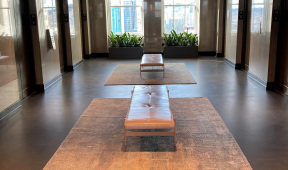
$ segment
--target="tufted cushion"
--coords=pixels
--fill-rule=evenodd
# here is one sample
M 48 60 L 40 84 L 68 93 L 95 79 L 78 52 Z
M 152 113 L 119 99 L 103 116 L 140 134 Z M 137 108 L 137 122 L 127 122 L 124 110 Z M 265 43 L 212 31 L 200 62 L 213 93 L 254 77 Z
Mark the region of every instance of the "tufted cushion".
M 174 121 L 169 106 L 169 98 L 168 91 L 166 86 L 135 86 L 133 91 L 133 95 L 131 100 L 130 109 L 126 117 L 124 125 L 126 129 L 168 129 L 174 127 Z
M 144 54 L 142 58 L 141 65 L 142 66 L 164 66 L 163 58 L 161 54 Z

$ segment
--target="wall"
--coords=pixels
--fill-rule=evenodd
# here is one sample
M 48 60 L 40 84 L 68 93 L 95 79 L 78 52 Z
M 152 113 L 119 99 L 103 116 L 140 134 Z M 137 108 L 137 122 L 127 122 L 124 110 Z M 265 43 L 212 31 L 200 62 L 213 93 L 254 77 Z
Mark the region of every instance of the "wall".
M 14 7 L 14 0 L 6 0 L 4 1 L 0 0 L 0 21 L 1 25 L 0 30 L 0 53 L 1 51 L 0 60 L 0 76 L 1 74 L 0 83 L 0 120 L 7 115 L 1 112 L 8 107 L 15 103 L 19 100 L 19 90 L 17 78 L 17 70 L 15 54 L 15 47 L 14 42 L 16 38 L 15 32 L 15 28 Z
M 224 23 L 225 19 L 225 4 L 224 0 L 217 0 L 217 36 L 216 51 L 217 55 L 221 55 L 222 57 L 224 50 L 224 43 L 225 25 Z
M 0 121 L 10 116 L 11 111 L 20 106 L 20 100 L 26 97 L 31 94 L 34 90 L 35 80 L 34 81 L 35 74 L 34 76 L 33 60 L 30 29 L 29 30 L 30 25 L 29 21 L 28 4 L 28 0 L 4 0 L 0 2 L 0 49 L 1 53 L 0 64 L 0 76 L 1 74 L 0 83 Z M 5 7 L 7 9 L 1 9 L 1 7 Z M 7 5 L 2 5 L 5 3 Z M 7 56 L 6 58 L 3 56 Z
M 263 8 L 263 16 L 259 21 L 256 10 L 258 10 L 252 5 L 257 2 L 255 1 L 257 0 L 252 0 L 251 20 L 250 37 L 250 42 L 249 63 L 249 72 L 250 72 L 266 82 L 267 82 L 268 70 L 269 55 L 270 43 L 272 15 L 272 8 L 273 0 L 270 0 L 264 1 Z
M 199 42 L 199 51 L 206 52 L 216 52 L 217 30 L 217 0 L 200 0 L 200 19 Z M 105 0 L 89 0 L 89 24 L 91 40 L 91 53 L 107 53 L 108 44 L 107 40 L 106 21 Z M 147 5 L 149 4 L 149 9 L 146 5 L 147 12 L 144 15 L 144 31 L 147 47 L 144 47 L 145 52 L 161 52 L 162 48 L 160 48 L 161 42 L 160 44 L 161 25 L 161 21 L 158 14 L 159 10 L 156 4 L 160 2 L 160 0 L 145 0 L 146 4 Z M 152 6 L 152 10 L 150 10 L 150 3 Z M 152 47 L 157 43 L 159 45 Z M 145 4 L 144 7 L 145 10 Z
M 29 19 L 28 0 L 14 0 L 14 9 L 15 7 L 14 14 L 15 18 L 16 40 L 16 44 L 15 48 L 16 60 L 18 66 L 18 70 L 19 80 L 18 78 L 20 93 L 20 98 L 22 99 L 28 96 L 34 91 L 35 81 L 35 74 L 33 65 L 34 65 L 31 36 Z
M 276 76 L 276 86 L 277 90 L 288 95 L 288 47 L 288 22 L 288 1 L 286 1 L 283 5 L 282 17 L 280 31 L 281 32 L 280 43 L 279 47 L 280 47 L 278 59 L 278 62 Z
M 106 32 L 106 17 L 105 0 L 89 0 L 89 22 L 90 29 L 91 53 L 108 53 L 107 30 Z
M 162 50 L 162 43 L 161 24 L 161 0 L 144 0 L 144 45 L 145 43 L 144 49 L 143 47 L 144 52 L 161 52 Z
M 63 20 L 62 25 L 64 32 L 65 36 L 63 41 L 65 45 L 65 62 L 66 70 L 71 71 L 73 70 L 73 67 L 81 61 L 82 61 L 83 56 L 82 43 L 82 35 L 81 22 L 80 5 L 80 1 L 78 0 L 74 0 L 70 1 L 66 0 L 63 0 L 62 5 L 61 3 L 63 10 L 63 14 L 68 14 L 69 18 L 68 22 Z
M 237 43 L 238 25 L 238 14 L 239 0 L 236 5 L 235 1 L 236 2 L 235 0 L 227 0 L 226 11 L 226 31 L 225 50 L 225 58 L 232 62 L 236 64 L 236 55 Z M 231 3 L 234 2 L 233 4 Z
M 200 0 L 200 23 L 199 38 L 200 36 L 199 43 L 199 51 L 203 51 L 216 52 L 217 31 L 217 1 L 215 0 Z
M 78 0 L 73 0 L 73 11 L 74 15 L 73 16 L 69 13 L 70 18 L 70 32 L 72 51 L 72 65 L 74 65 L 82 61 L 83 56 L 82 43 L 82 36 L 81 23 L 80 18 L 81 20 L 80 7 L 80 1 Z M 73 17 L 74 25 L 71 21 L 72 17 Z
M 29 6 L 30 14 L 37 14 L 37 25 L 31 25 L 33 48 L 34 62 L 36 81 L 36 85 L 43 90 L 45 89 L 45 85 L 51 80 L 56 77 L 60 76 L 60 70 L 59 43 L 58 24 L 58 20 L 56 10 L 56 5 L 55 0 L 50 0 L 46 2 L 53 2 L 54 6 L 54 13 L 50 16 L 45 19 L 53 17 L 55 22 L 51 22 L 51 24 L 46 24 L 48 23 L 43 21 L 45 20 L 44 13 L 49 9 L 45 7 L 42 0 L 34 0 L 29 2 Z M 48 50 L 47 42 L 48 42 L 46 31 L 48 28 L 54 31 L 54 37 L 56 45 L 56 50 Z M 41 88 L 44 86 L 44 89 Z
M 43 77 L 43 82 L 44 84 L 55 77 L 59 75 L 60 75 L 60 71 L 59 50 L 59 46 L 58 29 L 58 25 L 57 21 L 52 24 L 45 24 L 44 11 L 45 13 L 45 7 L 41 0 L 37 0 L 36 3 L 37 13 L 38 19 L 38 23 L 39 39 L 40 45 L 41 61 Z M 56 50 L 48 50 L 48 46 L 47 41 L 48 43 L 48 38 L 46 33 L 46 29 L 52 29 L 54 33 L 54 37 L 56 45 Z M 56 13 L 52 15 L 52 17 L 57 18 L 57 13 Z M 56 1 L 54 0 L 49 0 L 52 2 L 56 5 Z M 55 7 L 55 12 L 56 10 L 56 6 Z

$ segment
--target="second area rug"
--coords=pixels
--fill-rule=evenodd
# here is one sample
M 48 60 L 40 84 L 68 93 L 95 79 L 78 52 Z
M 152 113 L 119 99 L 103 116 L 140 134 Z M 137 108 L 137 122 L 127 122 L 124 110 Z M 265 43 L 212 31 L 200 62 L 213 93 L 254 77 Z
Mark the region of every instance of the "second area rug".
M 125 169 L 180 169 L 243 169 L 248 170 L 252 169 L 249 163 L 223 121 L 211 104 L 207 98 L 170 98 L 171 111 L 176 118 L 176 150 L 173 146 L 173 137 L 128 137 L 126 152 L 124 151 L 123 142 L 124 136 L 123 131 L 124 125 L 124 119 L 129 107 L 130 99 L 94 99 L 90 105 L 79 119 L 64 141 L 50 160 L 46 165 L 44 169 Z
M 165 63 L 165 75 L 163 79 L 163 73 L 161 72 L 146 72 L 142 73 L 142 79 L 140 76 L 140 64 L 118 64 L 117 66 L 106 82 L 105 85 L 143 85 L 147 84 L 151 85 L 172 84 L 196 84 L 196 82 L 192 76 L 184 63 Z

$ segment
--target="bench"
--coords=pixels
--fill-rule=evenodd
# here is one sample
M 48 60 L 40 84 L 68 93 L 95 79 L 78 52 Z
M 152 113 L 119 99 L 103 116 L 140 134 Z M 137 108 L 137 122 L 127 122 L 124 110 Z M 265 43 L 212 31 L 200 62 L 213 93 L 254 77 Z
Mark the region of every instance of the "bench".
M 174 147 L 175 145 L 175 119 L 171 113 L 170 109 L 169 96 L 169 92 L 166 86 L 155 86 L 135 86 L 132 92 L 131 103 L 128 112 L 124 121 L 124 144 L 126 148 L 126 137 L 129 136 L 174 136 Z M 159 131 L 159 129 L 164 130 L 166 131 Z M 144 130 L 150 130 L 148 131 L 142 131 Z
M 163 72 L 163 79 L 164 77 L 164 64 L 162 54 L 145 54 L 142 56 L 142 60 L 140 66 L 140 76 L 142 79 L 142 72 Z M 161 69 L 155 69 L 154 71 L 153 67 L 155 66 L 162 67 Z M 146 66 L 152 67 L 152 69 L 144 69 L 144 67 L 148 67 Z

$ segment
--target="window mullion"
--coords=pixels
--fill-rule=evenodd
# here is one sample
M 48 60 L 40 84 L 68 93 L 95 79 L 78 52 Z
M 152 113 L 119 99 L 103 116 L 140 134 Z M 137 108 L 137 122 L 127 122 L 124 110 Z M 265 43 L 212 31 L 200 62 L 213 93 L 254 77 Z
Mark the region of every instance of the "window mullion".
M 187 8 L 188 7 L 184 6 L 185 10 L 184 11 L 184 33 L 185 31 L 185 26 L 187 26 L 186 23 L 187 18 L 185 17 L 187 17 L 186 12 L 187 14 Z
M 130 31 L 131 33 L 132 28 L 132 24 L 133 26 L 132 21 L 133 23 L 132 17 L 133 13 L 132 15 L 132 7 L 130 7 L 130 20 L 131 18 L 130 27 L 131 27 Z M 131 0 L 131 2 L 132 4 L 132 0 Z

